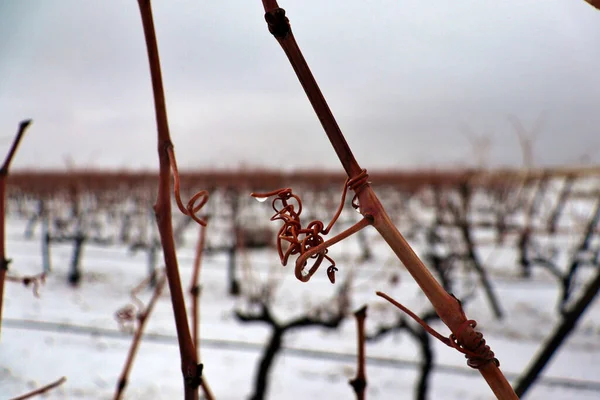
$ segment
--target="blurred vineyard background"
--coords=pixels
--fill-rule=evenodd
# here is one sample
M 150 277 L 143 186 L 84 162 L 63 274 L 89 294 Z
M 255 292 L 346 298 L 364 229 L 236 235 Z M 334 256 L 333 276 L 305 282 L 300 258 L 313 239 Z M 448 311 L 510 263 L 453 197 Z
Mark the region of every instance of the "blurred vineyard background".
M 274 247 L 278 223 L 268 221 L 273 212 L 269 203 L 258 202 L 248 194 L 290 186 L 303 198 L 305 220 L 329 220 L 338 206 L 343 174 L 315 172 L 282 173 L 268 170 L 181 172 L 182 191 L 206 187 L 212 195 L 201 214 L 208 219 L 201 284 L 201 354 L 216 398 L 304 398 L 322 393 L 348 398 L 347 380 L 353 376 L 355 348 L 353 310 L 368 303 L 367 334 L 368 394 L 374 398 L 412 398 L 487 398 L 489 390 L 463 358 L 427 336 L 421 327 L 374 296 L 374 290 L 385 290 L 410 307 L 435 328 L 443 331 L 443 326 L 410 277 L 376 233 L 370 228 L 329 249 L 339 268 L 334 286 L 322 270 L 309 285 L 295 280 L 290 266 L 281 267 Z M 373 171 L 370 178 L 391 217 L 444 287 L 460 299 L 502 362 L 501 367 L 513 384 L 524 381 L 536 358 L 546 350 L 556 332 L 568 330 L 528 394 L 528 398 L 597 398 L 600 388 L 595 365 L 600 353 L 600 309 L 594 297 L 600 286 L 600 169 L 590 168 L 533 170 Z M 56 374 L 69 375 L 69 382 L 48 394 L 49 398 L 107 398 L 113 392 L 134 324 L 114 316 L 129 301 L 130 291 L 143 279 L 151 283 L 138 295 L 146 302 L 163 264 L 152 207 L 156 190 L 154 173 L 87 171 L 59 172 L 16 172 L 10 176 L 7 194 L 7 250 L 12 259 L 9 275 L 47 274 L 39 299 L 18 285 L 8 284 L 3 319 L 3 366 L 0 384 L 10 396 L 54 378 Z M 182 395 L 174 362 L 176 345 L 167 289 L 150 320 L 125 398 L 169 398 Z M 199 228 L 190 218 L 174 212 L 174 229 L 184 286 L 189 283 Z M 332 235 L 353 224 L 360 217 L 348 203 Z M 589 308 L 577 324 L 573 312 L 583 302 Z M 261 389 L 257 383 L 261 370 L 268 383 Z

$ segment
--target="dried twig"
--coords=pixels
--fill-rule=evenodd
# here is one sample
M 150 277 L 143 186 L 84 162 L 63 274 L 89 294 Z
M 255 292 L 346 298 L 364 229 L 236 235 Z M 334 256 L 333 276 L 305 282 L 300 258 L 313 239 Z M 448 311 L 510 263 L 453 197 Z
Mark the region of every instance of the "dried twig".
M 354 313 L 357 325 L 357 341 L 358 347 L 357 374 L 355 378 L 349 381 L 349 384 L 353 387 L 357 400 L 365 400 L 367 383 L 365 368 L 365 323 L 367 306 L 365 305 Z
M 181 360 L 181 365 L 184 382 L 185 400 L 198 400 L 198 389 L 201 379 L 201 368 L 198 364 L 196 353 L 189 326 L 175 249 L 173 234 L 170 191 L 170 175 L 173 161 L 171 157 L 173 144 L 170 137 L 164 92 L 162 81 L 161 70 L 150 0 L 138 0 L 144 32 L 149 61 L 152 82 L 158 135 L 159 177 L 157 199 L 154 208 L 162 246 L 175 320 Z M 192 214 L 197 211 L 192 202 L 187 211 Z
M 23 395 L 21 395 L 10 400 L 25 400 L 44 393 L 59 386 L 65 382 L 66 382 L 67 378 L 66 377 L 62 377 L 56 381 L 27 393 Z

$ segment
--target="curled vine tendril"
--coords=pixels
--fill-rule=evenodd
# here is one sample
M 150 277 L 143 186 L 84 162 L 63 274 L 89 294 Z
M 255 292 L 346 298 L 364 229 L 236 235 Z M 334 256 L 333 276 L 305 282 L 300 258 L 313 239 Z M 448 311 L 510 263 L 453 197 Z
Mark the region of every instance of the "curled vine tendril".
M 357 210 L 361 207 L 358 202 L 358 196 L 363 189 L 369 184 L 369 176 L 366 169 L 362 169 L 360 173 L 356 176 L 348 180 L 347 183 L 348 187 L 355 192 L 355 194 L 352 200 L 352 207 Z
M 386 294 L 381 292 L 376 292 L 377 295 L 385 299 L 405 313 L 418 323 L 431 335 L 446 345 L 455 349 L 466 356 L 468 366 L 475 369 L 479 369 L 489 362 L 493 362 L 497 367 L 501 366 L 492 349 L 487 345 L 482 333 L 478 332 L 473 329 L 467 331 L 467 328 L 475 328 L 478 323 L 474 320 L 467 320 L 461 306 L 462 315 L 465 319 L 458 329 L 456 334 L 452 333 L 449 337 L 445 337 L 430 326 L 413 312 Z M 454 298 L 460 303 L 458 299 Z
M 340 203 L 335 214 L 327 226 L 320 220 L 311 221 L 304 229 L 300 218 L 302 210 L 302 202 L 299 196 L 293 193 L 291 188 L 285 188 L 266 193 L 254 193 L 250 195 L 260 200 L 275 196 L 272 202 L 272 207 L 275 212 L 270 221 L 282 220 L 283 224 L 277 235 L 277 249 L 282 265 L 286 266 L 290 256 L 299 255 L 296 268 L 296 277 L 303 282 L 308 281 L 325 259 L 331 264 L 327 269 L 327 275 L 331 283 L 335 283 L 335 272 L 338 271 L 335 261 L 328 255 L 328 246 L 337 242 L 361 229 L 371 223 L 371 219 L 367 217 L 347 230 L 326 243 L 323 236 L 328 234 L 338 219 L 343 209 L 348 188 L 352 189 L 357 193 L 352 202 L 358 209 L 357 195 L 368 183 L 368 175 L 364 169 L 360 174 L 351 179 L 346 179 L 344 184 Z M 314 259 L 313 264 L 305 276 L 302 269 L 308 264 L 307 258 Z M 284 242 L 289 243 L 284 251 Z
M 173 147 L 169 146 L 167 150 L 171 169 L 174 177 L 174 191 L 176 203 L 180 211 L 185 215 L 190 217 L 199 224 L 204 227 L 207 225 L 207 221 L 195 215 L 199 212 L 209 199 L 209 193 L 205 190 L 200 191 L 193 195 L 185 206 L 184 205 L 181 199 L 180 190 L 180 179 Z

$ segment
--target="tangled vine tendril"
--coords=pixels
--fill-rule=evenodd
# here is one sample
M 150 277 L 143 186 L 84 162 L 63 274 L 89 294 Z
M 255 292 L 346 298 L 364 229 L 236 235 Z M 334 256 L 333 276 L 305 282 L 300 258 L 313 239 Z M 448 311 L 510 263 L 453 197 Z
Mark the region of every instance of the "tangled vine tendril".
M 207 221 L 195 215 L 199 212 L 209 199 L 209 193 L 205 190 L 200 191 L 193 195 L 185 206 L 184 205 L 181 199 L 180 190 L 180 179 L 173 147 L 169 146 L 167 150 L 171 169 L 174 177 L 174 192 L 177 205 L 180 211 L 185 215 L 190 217 L 199 224 L 204 227 L 207 225 Z
M 446 345 L 455 349 L 464 355 L 467 360 L 467 365 L 477 370 L 492 361 L 498 368 L 500 365 L 499 361 L 483 337 L 483 334 L 472 329 L 469 334 L 465 337 L 465 331 L 468 327 L 475 328 L 478 323 L 474 320 L 465 320 L 460 326 L 456 333 L 452 333 L 449 337 L 445 337 L 431 327 L 424 321 L 410 310 L 384 293 L 380 292 L 376 292 L 377 295 L 385 299 L 405 313 L 418 323 L 431 335 Z M 465 316 L 461 305 L 461 310 L 463 317 Z M 454 298 L 460 303 L 458 299 Z
M 253 193 L 250 195 L 260 200 L 275 196 L 272 202 L 272 207 L 275 213 L 270 220 L 275 221 L 279 220 L 283 221 L 283 225 L 280 229 L 277 235 L 277 248 L 280 259 L 283 266 L 287 265 L 290 255 L 301 255 L 324 242 L 323 235 L 327 235 L 336 222 L 340 215 L 343 208 L 346 196 L 347 179 L 344 184 L 342 196 L 340 204 L 335 214 L 329 224 L 325 227 L 324 223 L 318 219 L 311 222 L 303 229 L 300 217 L 302 210 L 302 202 L 299 196 L 293 194 L 291 188 L 286 188 L 266 193 Z M 336 264 L 334 260 L 327 255 L 328 249 L 322 249 L 324 250 L 311 256 L 315 260 L 311 269 L 317 269 L 323 261 L 325 259 L 331 263 L 327 270 L 330 281 L 334 284 L 335 278 Z M 283 241 L 288 243 L 287 249 L 284 252 L 283 245 Z
M 260 200 L 265 200 L 270 197 L 275 196 L 272 202 L 272 207 L 275 213 L 270 220 L 275 221 L 279 220 L 283 221 L 283 225 L 277 233 L 277 249 L 282 265 L 286 266 L 290 256 L 299 255 L 296 267 L 296 277 L 303 282 L 307 282 L 320 266 L 325 259 L 331 264 L 327 269 L 327 275 L 331 283 L 335 283 L 335 273 L 338 269 L 334 260 L 328 254 L 328 246 L 337 242 L 361 229 L 372 222 L 367 217 L 344 232 L 331 239 L 326 243 L 323 236 L 328 234 L 338 219 L 343 209 L 348 188 L 355 190 L 356 194 L 352 202 L 355 209 L 359 207 L 356 201 L 357 195 L 368 182 L 368 175 L 365 169 L 360 174 L 351 179 L 346 179 L 342 191 L 341 201 L 335 214 L 327 226 L 321 220 L 315 220 L 311 222 L 303 229 L 300 217 L 302 210 L 302 202 L 299 196 L 293 193 L 291 188 L 285 188 L 266 193 L 254 193 L 250 195 Z M 308 257 L 315 260 L 307 274 L 303 274 L 303 270 L 307 263 Z M 283 242 L 289 243 L 284 252 Z

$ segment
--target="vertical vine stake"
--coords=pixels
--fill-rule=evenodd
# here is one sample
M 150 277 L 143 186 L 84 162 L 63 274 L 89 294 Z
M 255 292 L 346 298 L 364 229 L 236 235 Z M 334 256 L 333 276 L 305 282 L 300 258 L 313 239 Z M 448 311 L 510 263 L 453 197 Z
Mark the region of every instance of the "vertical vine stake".
M 481 334 L 474 330 L 474 322 L 467 319 L 458 300 L 446 292 L 423 263 L 393 223 L 370 185 L 366 171 L 359 166 L 332 113 L 294 38 L 289 21 L 284 10 L 279 7 L 276 0 L 262 0 L 265 12 L 265 18 L 268 28 L 280 45 L 288 58 L 336 153 L 349 178 L 354 183 L 351 188 L 356 193 L 354 204 L 365 218 L 352 228 L 356 231 L 371 223 L 388 244 L 408 270 L 432 304 L 441 319 L 453 333 L 461 347 L 467 351 L 475 353 L 480 342 L 471 338 L 481 338 Z M 481 364 L 478 369 L 498 399 L 514 399 L 518 398 L 496 363 L 491 361 Z M 304 246 L 283 255 L 301 254 L 296 263 L 296 277 L 299 268 L 301 271 L 308 257 L 317 256 L 316 260 L 324 258 L 323 249 L 332 244 L 334 239 L 327 242 L 321 242 L 316 247 L 310 239 L 300 243 L 310 245 L 310 249 L 305 251 Z M 277 214 L 272 219 L 283 219 L 285 228 L 280 229 L 279 240 L 285 240 L 289 237 L 299 233 L 299 225 L 284 216 L 285 205 L 281 210 L 274 207 Z M 310 277 L 312 269 L 302 280 L 306 282 Z M 292 213 L 292 209 L 288 208 L 288 215 Z M 279 196 L 282 192 L 272 193 Z

